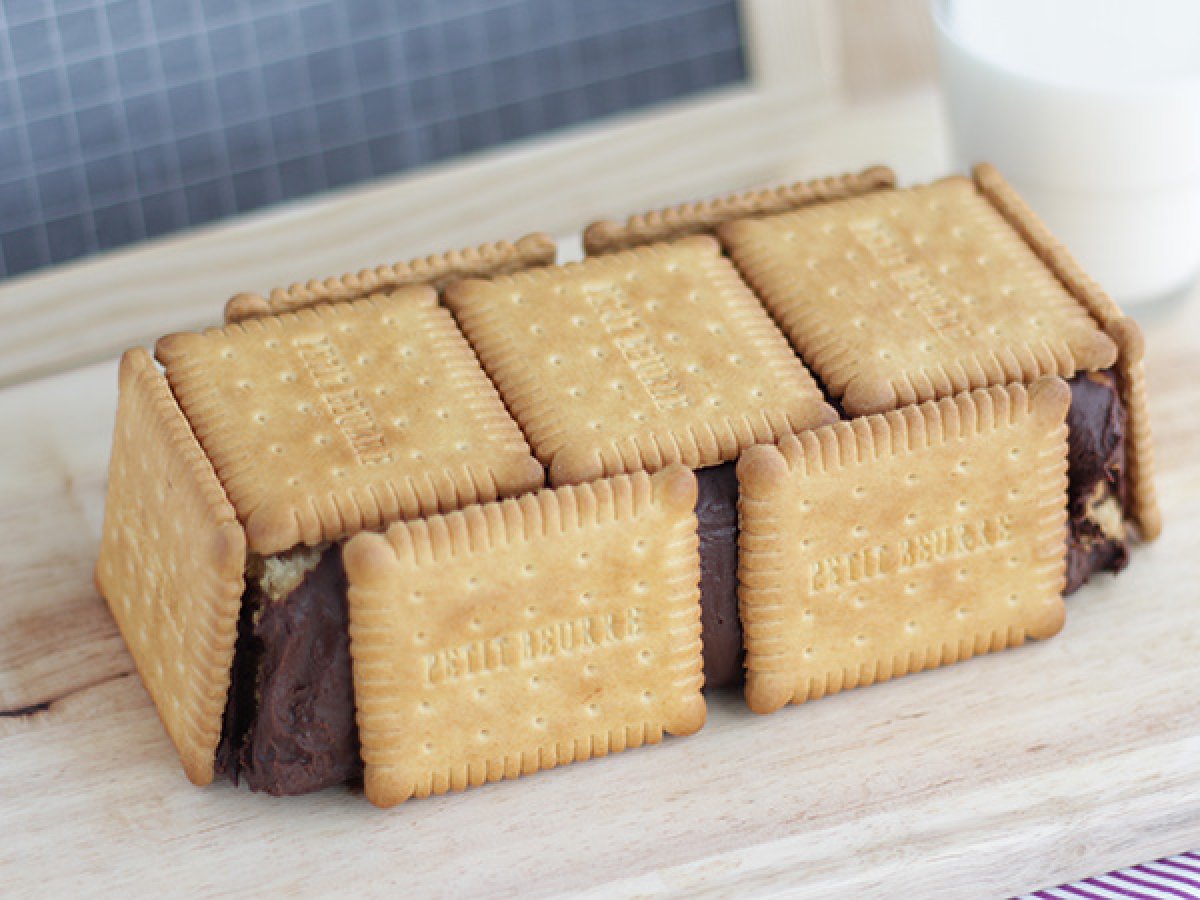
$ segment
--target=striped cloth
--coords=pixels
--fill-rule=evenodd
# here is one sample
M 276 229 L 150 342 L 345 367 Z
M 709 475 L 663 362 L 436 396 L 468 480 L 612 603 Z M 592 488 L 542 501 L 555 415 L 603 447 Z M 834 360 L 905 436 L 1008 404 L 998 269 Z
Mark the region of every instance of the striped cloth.
M 1059 887 L 1042 890 L 1023 896 L 1018 900 L 1200 900 L 1200 851 L 1193 851 L 1094 877 Z

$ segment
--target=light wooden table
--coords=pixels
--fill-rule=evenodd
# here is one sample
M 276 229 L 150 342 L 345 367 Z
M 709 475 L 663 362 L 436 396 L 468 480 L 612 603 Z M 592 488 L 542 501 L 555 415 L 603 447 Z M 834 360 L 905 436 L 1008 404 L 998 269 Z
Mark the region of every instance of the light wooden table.
M 1166 527 L 1159 543 L 1138 550 L 1126 575 L 1089 586 L 1070 599 L 1067 629 L 1054 640 L 756 718 L 734 695 L 713 698 L 708 726 L 697 736 L 382 813 L 343 789 L 281 801 L 220 785 L 200 791 L 187 783 L 92 580 L 115 395 L 115 351 L 165 330 L 215 321 L 227 293 L 539 227 L 563 233 L 594 215 L 767 181 L 891 161 L 908 181 L 943 169 L 940 115 L 932 94 L 919 91 L 875 106 L 819 115 L 790 115 L 784 97 L 737 109 L 736 128 L 714 128 L 710 110 L 687 107 L 621 128 L 579 133 L 185 236 L 0 286 L 0 372 L 11 383 L 0 400 L 0 894 L 254 892 L 524 894 L 577 891 L 694 895 L 788 891 L 797 896 L 1002 896 L 1200 846 L 1200 378 L 1200 296 L 1147 323 L 1149 382 Z

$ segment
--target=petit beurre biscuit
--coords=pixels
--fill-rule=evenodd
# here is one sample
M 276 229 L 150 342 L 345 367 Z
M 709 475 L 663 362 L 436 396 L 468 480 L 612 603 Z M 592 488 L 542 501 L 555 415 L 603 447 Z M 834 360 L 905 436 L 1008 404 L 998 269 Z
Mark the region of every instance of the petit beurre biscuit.
M 738 463 L 740 534 L 739 596 L 746 643 L 746 702 L 759 713 L 845 690 L 1057 634 L 1064 620 L 1067 453 L 1065 417 L 1071 395 L 1065 382 L 1047 376 L 1032 384 L 989 388 L 828 426 L 748 450 Z
M 225 322 L 229 323 L 251 318 L 292 311 L 315 304 L 353 300 L 411 285 L 429 285 L 439 290 L 455 278 L 482 277 L 554 264 L 557 250 L 554 240 L 544 233 L 532 233 L 513 242 L 500 241 L 448 252 L 323 279 L 316 279 L 271 290 L 267 297 L 252 293 L 240 293 L 229 299 L 225 307 Z
M 873 166 L 859 173 L 820 178 L 771 188 L 752 190 L 633 215 L 621 223 L 605 220 L 592 223 L 583 231 L 583 244 L 588 255 L 598 255 L 702 233 L 710 233 L 720 224 L 746 217 L 778 214 L 812 205 L 894 187 L 896 175 L 886 166 Z
M 390 527 L 385 535 L 363 533 L 348 541 L 344 556 L 349 583 L 350 638 L 367 797 L 379 807 L 508 778 L 661 740 L 662 734 L 690 735 L 704 724 L 694 475 L 679 465 L 650 476 L 642 473 L 541 492 Z
M 737 221 L 722 227 L 721 236 L 737 264 L 802 355 L 850 415 L 865 415 L 993 384 L 1107 368 L 1116 360 L 1116 346 L 968 179 L 952 178 L 903 191 L 886 191 L 767 219 Z
M 144 349 L 132 349 L 122 356 L 119 374 L 120 388 L 96 581 L 111 610 L 142 679 L 181 758 L 187 777 L 199 786 L 213 779 L 213 765 L 230 678 L 246 554 L 244 534 L 211 466 L 173 398 L 166 381 Z
M 1118 346 L 1118 355 L 1116 367 L 1122 403 L 1128 415 L 1129 429 L 1126 446 L 1126 461 L 1130 488 L 1129 511 L 1143 539 L 1152 540 L 1161 534 L 1162 520 L 1154 479 L 1153 444 L 1146 399 L 1143 335 L 1136 322 L 1123 314 L 1117 305 L 1086 272 L 992 164 L 981 164 L 974 168 L 974 179 L 980 191 L 1021 235 L 1077 301 L 1081 303 Z
M 1069 378 L 1079 372 L 1116 368 L 1130 424 L 1129 454 L 1130 516 L 1148 540 L 1158 535 L 1162 526 L 1153 481 L 1152 445 L 1146 408 L 1142 332 L 1084 272 L 992 166 L 977 167 L 974 181 L 957 176 L 906 190 L 887 190 L 771 218 L 734 221 L 718 230 L 733 259 L 808 364 L 850 415 L 863 415 L 984 386 L 1053 375 Z
M 448 312 L 438 306 L 435 290 L 422 285 L 346 303 L 324 304 L 193 333 L 170 335 L 157 342 L 156 353 L 179 403 L 245 527 L 249 550 L 265 556 L 300 544 L 315 545 L 387 523 L 538 488 L 545 476 Z
M 676 461 L 695 469 L 735 459 L 743 448 L 836 419 L 813 379 L 710 236 L 697 236 L 558 266 L 483 280 L 458 281 L 448 288 L 444 297 L 540 460 L 549 467 L 551 484 L 568 484 L 629 471 L 654 471 Z

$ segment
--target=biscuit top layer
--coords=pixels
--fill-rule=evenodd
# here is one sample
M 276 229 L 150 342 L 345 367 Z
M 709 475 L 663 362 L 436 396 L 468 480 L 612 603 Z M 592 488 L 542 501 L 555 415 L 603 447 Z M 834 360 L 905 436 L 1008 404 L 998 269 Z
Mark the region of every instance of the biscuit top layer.
M 966 178 L 951 178 L 926 186 L 900 191 L 885 191 L 766 219 L 737 221 L 721 227 L 720 234 L 735 261 L 807 362 L 851 415 L 867 414 L 986 386 L 1109 367 L 1116 358 L 1116 347 L 1009 224 Z
M 623 472 L 656 471 L 675 461 L 696 469 L 736 458 L 743 448 L 836 418 L 805 368 L 711 237 L 692 238 L 485 281 L 464 281 L 451 285 L 444 296 L 541 460 L 549 466 L 552 484 L 568 484 Z
M 544 474 L 449 314 L 437 306 L 434 290 L 419 286 L 344 304 L 318 306 L 292 313 L 161 339 L 155 350 L 175 394 L 245 527 L 250 550 L 260 554 L 277 553 L 298 544 L 313 545 L 397 520 L 431 514 L 540 487 Z

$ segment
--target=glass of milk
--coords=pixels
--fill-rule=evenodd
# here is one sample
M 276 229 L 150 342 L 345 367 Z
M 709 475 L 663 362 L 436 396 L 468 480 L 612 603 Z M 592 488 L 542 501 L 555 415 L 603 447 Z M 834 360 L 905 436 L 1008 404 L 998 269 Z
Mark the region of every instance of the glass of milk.
M 984 160 L 994 163 L 1094 277 L 1117 301 L 1134 307 L 1184 291 L 1200 273 L 1200 0 L 934 0 L 932 5 L 943 84 L 959 161 L 965 167 Z

